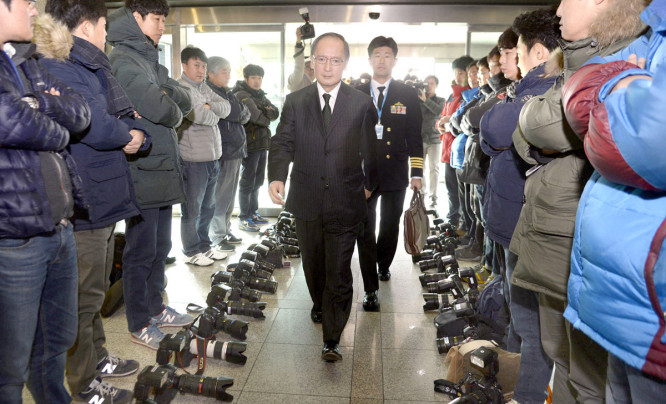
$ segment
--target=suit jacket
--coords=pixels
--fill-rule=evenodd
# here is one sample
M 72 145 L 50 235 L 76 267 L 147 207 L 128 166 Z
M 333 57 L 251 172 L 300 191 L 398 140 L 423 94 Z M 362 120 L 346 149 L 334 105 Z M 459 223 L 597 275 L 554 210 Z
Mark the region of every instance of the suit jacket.
M 361 222 L 367 214 L 364 189 L 374 190 L 378 186 L 377 164 L 374 127 L 377 121 L 377 113 L 370 98 L 342 83 L 335 103 L 328 132 L 324 128 L 320 102 L 316 83 L 287 95 L 280 122 L 271 143 L 268 159 L 268 181 L 286 181 L 289 170 L 289 164 L 293 162 L 290 186 L 285 208 L 301 220 L 315 220 L 321 215 L 325 222 L 339 224 L 343 226 L 352 226 Z
M 415 89 L 396 80 L 392 80 L 382 110 L 381 121 L 384 127 L 382 140 L 374 136 L 377 147 L 378 163 L 380 179 L 378 191 L 394 191 L 401 190 L 409 185 L 409 177 L 423 177 L 423 140 L 421 135 L 422 125 L 422 117 L 419 99 Z M 356 88 L 361 92 L 370 95 L 370 82 Z M 411 174 L 409 168 L 411 164 Z

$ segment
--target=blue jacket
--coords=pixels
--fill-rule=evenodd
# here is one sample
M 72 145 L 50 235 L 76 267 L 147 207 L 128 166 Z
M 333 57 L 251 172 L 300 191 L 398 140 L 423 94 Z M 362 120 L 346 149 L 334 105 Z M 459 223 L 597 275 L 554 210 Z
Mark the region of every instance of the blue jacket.
M 79 133 L 90 124 L 90 111 L 84 99 L 69 88 L 51 77 L 41 68 L 33 55 L 35 45 L 16 45 L 17 50 L 24 51 L 13 58 L 16 65 L 16 71 L 5 51 L 0 51 L 0 133 L 0 177 L 0 238 L 26 238 L 42 233 L 53 231 L 60 218 L 53 218 L 41 167 L 40 156 L 65 162 L 75 196 L 81 201 L 81 181 L 77 174 L 75 165 L 64 149 L 70 140 L 69 132 Z M 38 101 L 39 107 L 34 109 L 20 99 L 29 95 Z M 60 91 L 60 96 L 54 96 L 45 92 L 52 87 Z M 24 87 L 23 81 L 16 73 L 26 78 L 32 88 Z
M 212 82 L 206 79 L 206 84 L 217 94 L 231 103 L 231 111 L 227 117 L 219 120 L 218 125 L 222 141 L 222 155 L 221 160 L 228 160 L 241 159 L 247 156 L 246 136 L 245 129 L 243 125 L 249 121 L 250 114 L 248 108 L 238 100 L 234 94 L 229 90 L 215 86 Z
M 649 191 L 612 182 L 596 172 L 587 183 L 578 208 L 571 261 L 572 265 L 568 288 L 568 306 L 564 315 L 572 324 L 613 354 L 631 366 L 666 380 L 666 344 L 664 312 L 666 305 L 666 257 L 664 240 L 666 235 L 666 161 L 663 154 L 666 147 L 664 104 L 666 100 L 666 0 L 654 0 L 641 16 L 652 30 L 618 55 L 605 60 L 625 60 L 629 51 L 647 59 L 646 71 L 629 70 L 604 84 L 600 89 L 598 97 L 607 112 L 607 127 L 616 146 L 627 165 L 656 189 Z M 609 94 L 615 83 L 625 74 L 654 74 L 654 81 L 636 80 L 629 87 Z M 589 63 L 604 61 L 597 58 Z
M 521 80 L 512 84 L 515 88 L 509 87 L 506 99 L 502 102 L 497 104 L 484 114 L 480 127 L 480 142 L 483 152 L 491 157 L 483 195 L 483 208 L 484 214 L 487 219 L 486 232 L 490 239 L 504 246 L 508 247 L 521 211 L 522 205 L 525 176 L 528 166 L 517 154 L 513 146 L 512 135 L 517 125 L 521 109 L 526 101 L 534 96 L 545 93 L 554 83 L 556 77 L 542 78 L 544 71 L 544 64 L 533 69 Z
M 88 211 L 75 208 L 73 219 L 75 231 L 96 229 L 105 227 L 140 213 L 136 200 L 128 165 L 122 148 L 131 140 L 130 130 L 135 129 L 145 130 L 133 119 L 127 116 L 118 118 L 108 112 L 108 96 L 106 79 L 101 67 L 87 60 L 78 50 L 81 39 L 75 38 L 74 45 L 69 54 L 61 57 L 68 57 L 68 61 L 62 61 L 52 58 L 41 58 L 41 63 L 52 75 L 75 90 L 85 98 L 91 110 L 91 124 L 84 132 L 72 139 L 68 149 L 79 167 L 84 186 L 84 192 L 90 205 Z M 57 48 L 39 35 L 35 40 L 40 53 L 48 52 L 46 48 Z M 146 150 L 150 145 L 150 137 L 146 135 L 146 141 L 141 149 Z

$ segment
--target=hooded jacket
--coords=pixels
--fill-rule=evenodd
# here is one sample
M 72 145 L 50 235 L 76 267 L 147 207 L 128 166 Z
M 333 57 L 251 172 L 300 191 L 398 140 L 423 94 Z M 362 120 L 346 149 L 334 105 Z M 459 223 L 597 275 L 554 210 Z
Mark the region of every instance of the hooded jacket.
M 441 113 L 441 117 L 453 115 L 463 102 L 462 92 L 470 88 L 467 86 L 461 86 L 454 84 L 452 86 L 452 93 L 447 100 Z M 446 132 L 440 135 L 440 138 L 442 142 L 442 150 L 441 161 L 448 164 L 451 160 L 451 146 L 455 138 L 451 132 Z
M 0 51 L 0 117 L 0 162 L 2 169 L 0 185 L 0 238 L 26 238 L 53 231 L 57 223 L 71 213 L 72 197 L 83 206 L 82 184 L 74 162 L 65 150 L 70 138 L 70 133 L 80 133 L 90 125 L 90 110 L 84 99 L 68 87 L 53 78 L 40 66 L 34 56 L 35 44 L 11 44 L 16 52 L 12 59 L 5 51 Z M 32 108 L 24 99 L 30 97 L 38 101 L 38 108 Z M 54 96 L 47 92 L 52 88 L 58 90 L 61 96 Z
M 218 127 L 220 132 L 223 152 L 221 160 L 228 160 L 241 159 L 247 157 L 247 151 L 245 130 L 243 125 L 249 121 L 250 117 L 249 109 L 241 103 L 237 99 L 230 89 L 215 86 L 214 84 L 207 79 L 206 83 L 215 93 L 229 102 L 231 107 L 229 115 L 218 122 Z
M 151 39 L 144 35 L 129 9 L 124 7 L 109 15 L 107 41 L 115 48 L 108 54 L 113 73 L 142 118 L 142 122 L 151 137 L 152 144 L 149 150 L 127 157 L 138 203 L 142 209 L 162 207 L 184 202 L 183 182 L 177 136 L 174 128 L 180 125 L 184 116 L 191 112 L 192 106 L 189 92 L 174 80 L 169 78 L 167 69 L 158 63 L 158 49 Z
M 128 165 L 122 149 L 132 138 L 128 131 L 143 128 L 130 116 L 116 117 L 108 112 L 108 96 L 106 80 L 100 66 L 90 61 L 81 50 L 86 40 L 74 37 L 72 49 L 62 45 L 61 38 L 71 36 L 66 27 L 46 14 L 36 20 L 34 41 L 40 54 L 45 56 L 39 61 L 55 78 L 68 85 L 86 99 L 91 111 L 91 123 L 85 131 L 73 137 L 68 150 L 78 165 L 84 185 L 84 192 L 89 203 L 89 210 L 75 207 L 72 219 L 75 231 L 88 230 L 106 227 L 117 222 L 139 214 L 139 207 L 136 202 Z M 146 148 L 151 144 L 148 137 L 142 148 Z
M 484 114 L 481 120 L 480 133 L 480 144 L 483 152 L 491 157 L 490 165 L 484 187 L 483 204 L 484 215 L 487 219 L 485 231 L 490 239 L 508 248 L 521 210 L 523 198 L 523 190 L 527 165 L 517 156 L 512 139 L 512 134 L 516 127 L 521 110 L 526 102 L 533 97 L 545 93 L 554 83 L 555 77 L 543 78 L 545 63 L 530 70 L 523 79 L 512 84 L 507 90 L 507 96 L 504 101 L 497 104 Z
M 562 82 L 566 80 L 588 60 L 595 55 L 608 55 L 626 46 L 630 40 L 616 41 L 612 45 L 600 46 L 596 39 L 590 38 L 574 42 L 560 41 L 561 53 L 555 53 L 549 65 L 554 71 L 550 76 L 558 76 L 558 81 L 550 90 L 541 96 L 535 97 L 526 104 L 520 116 L 519 125 L 513 135 L 515 147 L 522 160 L 533 167 L 525 185 L 523 208 L 510 247 L 511 251 L 519 257 L 513 273 L 511 282 L 523 288 L 546 294 L 562 300 L 566 300 L 567 286 L 571 263 L 570 259 L 577 207 L 586 182 L 592 174 L 592 168 L 584 155 L 582 142 L 571 129 L 563 115 L 561 96 Z M 556 153 L 545 155 L 540 153 L 541 148 L 551 150 Z
M 268 100 L 265 93 L 262 89 L 256 90 L 249 87 L 245 81 L 239 80 L 234 87 L 233 91 L 236 96 L 249 110 L 251 114 L 249 122 L 245 123 L 245 128 L 247 144 L 247 151 L 269 150 L 270 146 L 271 133 L 269 128 L 270 122 L 277 119 L 279 115 L 279 109 Z
M 571 256 L 571 273 L 568 285 L 568 306 L 564 315 L 577 328 L 628 365 L 666 381 L 666 323 L 664 316 L 666 305 L 666 159 L 662 156 L 666 146 L 664 108 L 666 89 L 666 0 L 654 0 L 640 16 L 650 27 L 650 31 L 620 53 L 604 59 L 595 58 L 594 62 L 621 61 L 607 64 L 590 64 L 574 75 L 565 86 L 567 94 L 573 90 L 567 87 L 577 83 L 596 105 L 585 118 L 590 119 L 589 132 L 585 137 L 585 149 L 593 164 L 600 169 L 587 183 L 579 203 Z M 630 74 L 653 75 L 653 81 L 637 80 L 628 87 L 610 93 L 617 81 Z M 646 58 L 645 70 L 631 66 L 613 71 L 615 65 L 626 65 L 626 56 L 632 53 Z M 580 81 L 578 73 L 604 79 L 590 86 L 591 79 Z M 565 104 L 568 117 L 573 115 L 570 110 L 571 106 Z M 634 176 L 635 182 L 625 181 Z

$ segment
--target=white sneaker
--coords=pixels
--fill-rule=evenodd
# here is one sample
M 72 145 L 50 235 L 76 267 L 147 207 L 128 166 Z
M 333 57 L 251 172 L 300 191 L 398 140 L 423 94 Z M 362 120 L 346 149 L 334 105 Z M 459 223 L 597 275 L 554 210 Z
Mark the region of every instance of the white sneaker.
M 227 254 L 217 249 L 213 248 L 211 248 L 206 252 L 202 254 L 207 258 L 214 260 L 222 260 L 227 258 Z
M 186 256 L 185 257 L 184 262 L 187 263 L 199 266 L 209 266 L 213 264 L 214 260 L 208 257 L 202 253 L 198 253 L 190 257 Z M 226 258 L 226 253 L 225 256 Z

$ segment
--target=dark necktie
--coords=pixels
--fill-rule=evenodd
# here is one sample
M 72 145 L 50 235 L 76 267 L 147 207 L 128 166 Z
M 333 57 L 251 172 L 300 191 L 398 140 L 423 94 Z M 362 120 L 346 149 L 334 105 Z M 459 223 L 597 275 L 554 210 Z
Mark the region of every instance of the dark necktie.
M 328 131 L 331 119 L 332 111 L 331 113 L 331 108 L 329 102 L 331 95 L 327 93 L 326 93 L 322 95 L 324 99 L 325 103 L 325 105 L 323 109 L 322 114 L 324 126 L 326 131 Z
M 382 106 L 383 106 L 384 96 L 383 92 L 386 87 L 384 86 L 380 86 L 379 88 L 378 86 L 379 95 L 377 101 L 377 108 L 381 110 Z

